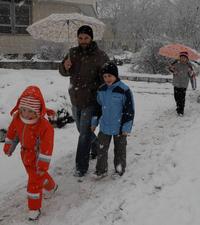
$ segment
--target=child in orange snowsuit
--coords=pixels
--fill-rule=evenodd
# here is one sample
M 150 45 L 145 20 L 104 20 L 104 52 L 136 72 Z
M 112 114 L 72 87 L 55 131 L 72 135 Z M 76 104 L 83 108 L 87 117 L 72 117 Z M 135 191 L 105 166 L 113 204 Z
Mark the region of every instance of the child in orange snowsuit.
M 45 103 L 42 94 L 40 90 L 37 86 L 28 86 L 19 98 L 15 107 L 12 109 L 11 114 L 13 117 L 11 124 L 9 126 L 5 143 L 4 147 L 4 151 L 6 155 L 11 156 L 17 145 L 19 141 L 21 145 L 21 158 L 25 168 L 28 175 L 27 194 L 28 200 L 29 216 L 29 220 L 36 220 L 39 216 L 42 203 L 42 193 L 43 189 L 47 191 L 51 192 L 57 189 L 57 185 L 49 174 L 48 171 L 53 149 L 54 136 L 54 132 L 53 128 L 46 118 L 44 118 L 45 114 L 49 111 L 45 106 Z

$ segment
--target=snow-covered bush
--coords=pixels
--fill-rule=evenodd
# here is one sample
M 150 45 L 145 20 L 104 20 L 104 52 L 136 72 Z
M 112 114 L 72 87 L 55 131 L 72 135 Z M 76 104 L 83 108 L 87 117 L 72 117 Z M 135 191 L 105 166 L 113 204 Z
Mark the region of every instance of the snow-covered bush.
M 38 47 L 35 51 L 35 53 L 37 57 L 37 59 L 46 60 L 60 60 L 62 59 L 64 54 L 65 54 L 65 49 L 63 45 L 64 44 L 55 43 L 57 44 L 52 43 L 54 44 L 45 44 L 38 46 Z
M 49 118 L 49 122 L 55 127 L 57 128 L 61 128 L 65 126 L 67 123 L 71 123 L 75 121 L 74 120 L 67 110 L 65 108 L 61 108 L 63 109 L 57 110 L 55 118 L 51 119 L 52 118 Z
M 132 63 L 133 63 L 132 70 L 134 72 L 144 73 L 161 74 L 169 74 L 168 69 L 167 71 L 167 66 L 169 62 L 166 58 L 161 56 L 158 54 L 159 48 L 166 44 L 168 44 L 163 41 L 157 40 L 147 40 L 144 44 L 141 50 L 133 60 Z
M 110 50 L 108 54 L 109 54 L 110 59 L 114 61 L 117 65 L 122 65 L 124 63 L 130 63 L 132 60 L 133 54 L 132 52 L 120 49 L 116 49 L 114 50 Z

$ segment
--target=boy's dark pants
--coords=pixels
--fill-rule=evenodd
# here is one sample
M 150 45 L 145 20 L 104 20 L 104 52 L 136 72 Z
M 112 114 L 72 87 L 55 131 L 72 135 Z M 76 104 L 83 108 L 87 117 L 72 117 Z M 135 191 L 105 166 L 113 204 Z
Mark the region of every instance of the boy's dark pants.
M 113 135 L 107 135 L 101 132 L 99 132 L 98 136 L 99 146 L 97 149 L 97 160 L 96 171 L 98 174 L 102 174 L 108 171 L 108 151 L 112 136 Z M 127 141 L 126 136 L 120 135 L 115 135 L 113 136 L 114 142 L 114 165 L 116 172 L 118 171 L 116 167 L 121 166 L 121 171 L 122 175 L 125 171 L 126 165 L 126 149 Z
M 177 106 L 176 110 L 178 114 L 184 114 L 185 100 L 186 92 L 186 88 L 180 88 L 174 87 L 174 98 L 176 102 L 176 106 Z

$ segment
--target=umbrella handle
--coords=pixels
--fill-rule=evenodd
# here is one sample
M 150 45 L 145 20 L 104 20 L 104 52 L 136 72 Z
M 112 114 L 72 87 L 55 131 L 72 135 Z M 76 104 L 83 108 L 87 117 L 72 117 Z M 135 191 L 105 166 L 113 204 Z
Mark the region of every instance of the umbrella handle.
M 71 62 L 70 51 L 67 58 L 67 60 L 68 58 Z
M 68 38 L 67 36 L 68 39 L 68 43 L 69 41 L 69 20 L 66 21 L 68 28 Z
M 69 25 L 70 21 L 68 20 L 66 21 L 68 28 L 68 43 L 69 41 Z M 68 58 L 71 62 L 70 52 L 69 50 Z
M 69 50 L 69 52 L 63 61 L 64 66 L 66 70 L 69 70 L 72 65 L 71 61 L 70 52 Z
M 67 55 L 67 59 L 69 59 L 71 61 L 70 49 Z

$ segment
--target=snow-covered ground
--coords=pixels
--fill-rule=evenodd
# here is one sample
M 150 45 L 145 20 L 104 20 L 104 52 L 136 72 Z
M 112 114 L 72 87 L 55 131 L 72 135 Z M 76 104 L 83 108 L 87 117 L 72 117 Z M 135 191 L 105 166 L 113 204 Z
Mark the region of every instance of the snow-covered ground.
M 59 189 L 53 198 L 43 202 L 42 215 L 37 224 L 42 225 L 157 225 L 200 225 L 200 153 L 199 149 L 200 143 L 199 135 L 200 131 L 200 104 L 196 102 L 199 90 L 193 91 L 189 87 L 186 100 L 185 117 L 176 117 L 172 86 L 168 83 L 164 84 L 124 81 L 130 86 L 134 93 L 136 108 L 135 124 L 132 134 L 128 137 L 127 156 L 127 170 L 123 177 L 115 180 L 110 177 L 113 171 L 113 147 L 111 146 L 109 154 L 109 176 L 99 181 L 95 181 L 92 176 L 95 166 L 95 160 L 91 161 L 89 173 L 80 184 L 73 175 L 74 160 L 78 135 L 75 124 L 68 124 L 62 129 L 55 129 L 55 145 L 53 158 L 50 171 L 59 185 Z M 10 120 L 9 112 L 14 105 L 19 94 L 30 84 L 35 84 L 40 87 L 47 102 L 47 106 L 56 109 L 63 105 L 69 108 L 69 98 L 67 92 L 69 82 L 68 78 L 61 77 L 57 71 L 19 70 L 10 70 L 0 69 L 0 128 L 6 128 Z M 0 151 L 0 225 L 20 225 L 31 224 L 27 219 L 26 196 L 26 182 L 27 178 L 21 162 L 18 148 L 10 159 Z M 126 73 L 126 67 L 120 67 L 120 74 Z M 1 150 L 4 145 L 0 143 Z

